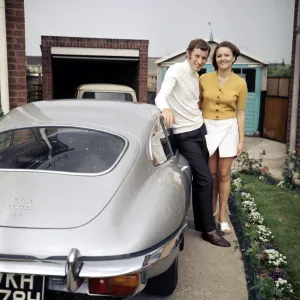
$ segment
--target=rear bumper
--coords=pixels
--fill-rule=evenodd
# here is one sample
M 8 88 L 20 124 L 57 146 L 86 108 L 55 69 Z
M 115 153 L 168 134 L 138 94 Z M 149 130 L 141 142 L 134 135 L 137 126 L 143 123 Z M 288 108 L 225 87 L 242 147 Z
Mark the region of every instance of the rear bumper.
M 91 257 L 81 257 L 79 249 L 72 249 L 66 259 L 59 259 L 55 260 L 49 259 L 43 260 L 26 258 L 15 258 L 7 256 L 0 256 L 0 273 L 7 273 L 26 274 L 41 275 L 49 277 L 49 289 L 63 291 L 87 293 L 85 287 L 89 278 L 99 278 L 112 277 L 134 273 L 140 273 L 140 286 L 137 292 L 143 289 L 151 268 L 161 261 L 163 263 L 168 263 L 168 258 L 172 257 L 179 247 L 179 245 L 183 238 L 187 223 L 185 222 L 170 238 L 157 247 L 148 251 L 126 258 L 116 258 L 112 257 L 108 259 Z

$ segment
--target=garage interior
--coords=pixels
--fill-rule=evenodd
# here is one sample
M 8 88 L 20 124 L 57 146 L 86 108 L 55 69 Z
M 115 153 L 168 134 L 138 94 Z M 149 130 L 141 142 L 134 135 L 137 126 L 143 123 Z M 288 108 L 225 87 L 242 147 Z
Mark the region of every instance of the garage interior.
M 120 39 L 94 38 L 55 36 L 41 36 L 42 65 L 42 88 L 44 100 L 74 98 L 76 94 L 76 90 L 81 84 L 98 83 L 105 83 L 125 85 L 133 88 L 136 93 L 138 102 L 142 102 L 147 103 L 148 53 L 149 40 Z
M 67 99 L 74 98 L 77 87 L 83 84 L 96 83 L 106 83 L 126 85 L 134 89 L 138 96 L 139 61 L 138 57 L 113 57 L 91 56 L 78 56 L 56 55 L 52 55 L 52 75 L 53 99 Z

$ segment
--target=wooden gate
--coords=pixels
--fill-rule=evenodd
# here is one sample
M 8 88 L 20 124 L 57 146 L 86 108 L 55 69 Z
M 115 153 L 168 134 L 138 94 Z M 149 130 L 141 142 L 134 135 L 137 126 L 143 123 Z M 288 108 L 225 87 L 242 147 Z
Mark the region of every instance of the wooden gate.
M 281 142 L 286 142 L 287 112 L 288 114 L 288 100 L 289 82 L 289 78 L 285 77 L 268 77 L 267 82 L 267 93 L 265 105 L 265 111 L 263 127 L 263 137 L 269 138 Z

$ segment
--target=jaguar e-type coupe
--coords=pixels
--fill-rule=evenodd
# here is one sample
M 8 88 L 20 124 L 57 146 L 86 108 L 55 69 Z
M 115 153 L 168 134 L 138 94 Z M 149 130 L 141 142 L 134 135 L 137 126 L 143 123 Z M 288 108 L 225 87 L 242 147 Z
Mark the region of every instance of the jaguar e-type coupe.
M 191 171 L 187 162 L 177 150 L 175 136 L 166 128 L 157 108 L 149 104 L 115 101 L 75 100 L 52 100 L 30 103 L 12 110 L 0 120 L 0 300 L 55 299 L 57 294 L 85 294 L 92 298 L 96 296 L 131 297 L 145 290 L 152 294 L 166 296 L 174 293 L 178 280 L 178 256 L 184 245 L 184 239 L 191 189 Z

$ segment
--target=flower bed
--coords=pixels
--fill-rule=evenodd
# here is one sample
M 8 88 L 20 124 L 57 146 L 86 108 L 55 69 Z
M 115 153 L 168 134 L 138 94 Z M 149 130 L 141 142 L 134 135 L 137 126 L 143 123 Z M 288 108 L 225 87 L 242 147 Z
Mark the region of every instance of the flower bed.
M 268 300 L 273 299 L 293 299 L 293 290 L 287 279 L 285 267 L 287 264 L 286 257 L 277 250 L 273 245 L 274 237 L 270 229 L 264 225 L 264 218 L 257 210 L 255 199 L 243 189 L 243 184 L 238 172 L 232 173 L 232 193 L 230 201 L 230 206 L 232 222 L 235 227 L 236 232 L 239 239 L 240 247 L 243 254 L 245 267 L 248 278 L 249 291 L 251 295 L 252 299 Z M 261 180 L 266 180 L 261 178 Z

